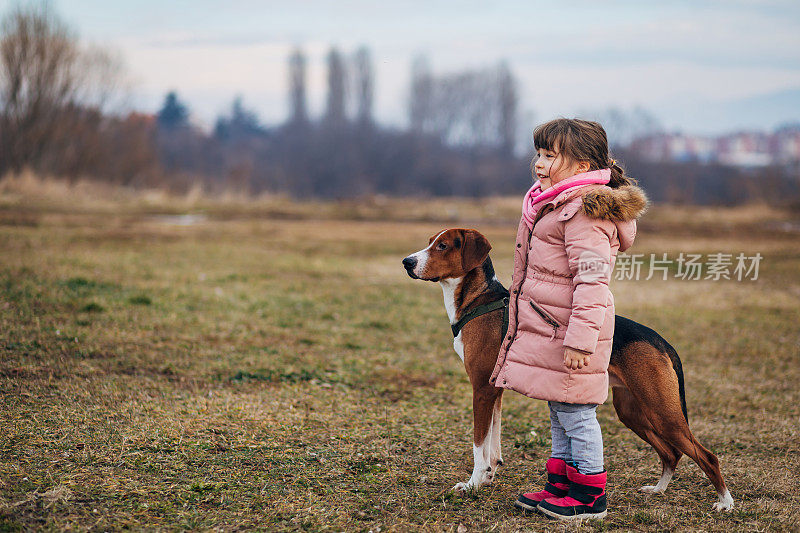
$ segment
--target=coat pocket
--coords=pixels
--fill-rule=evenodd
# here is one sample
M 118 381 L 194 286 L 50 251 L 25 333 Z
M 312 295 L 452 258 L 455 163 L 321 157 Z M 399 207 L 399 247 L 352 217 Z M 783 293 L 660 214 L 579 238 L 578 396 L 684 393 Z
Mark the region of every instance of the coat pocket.
M 561 325 L 559 322 L 540 306 L 532 300 L 528 300 L 531 306 L 542 319 L 553 328 L 553 333 L 550 340 L 554 339 L 558 330 Z

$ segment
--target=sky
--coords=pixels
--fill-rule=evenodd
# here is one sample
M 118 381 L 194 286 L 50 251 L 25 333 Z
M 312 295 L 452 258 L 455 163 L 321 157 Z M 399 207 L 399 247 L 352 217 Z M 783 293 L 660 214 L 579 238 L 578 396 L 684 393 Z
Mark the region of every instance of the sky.
M 380 123 L 405 124 L 410 65 L 415 56 L 425 54 L 436 74 L 485 67 L 505 59 L 518 79 L 522 120 L 532 125 L 556 116 L 573 116 L 610 107 L 650 109 L 668 130 L 711 134 L 739 128 L 771 129 L 783 122 L 800 121 L 800 3 L 796 0 L 710 0 L 678 1 L 607 0 L 525 1 L 428 1 L 382 2 L 362 0 L 296 0 L 289 2 L 242 0 L 138 0 L 134 2 L 110 2 L 106 0 L 49 0 L 49 4 L 88 42 L 111 49 L 122 61 L 128 78 L 128 105 L 146 112 L 157 110 L 167 91 L 176 90 L 200 123 L 211 125 L 219 114 L 226 112 L 237 95 L 268 124 L 283 121 L 287 112 L 287 56 L 295 46 L 303 47 L 309 58 L 309 102 L 312 115 L 321 113 L 325 96 L 325 56 L 332 45 L 348 55 L 364 44 L 371 50 L 376 75 L 375 114 Z M 13 6 L 29 4 L 29 0 L 0 0 L 0 15 Z

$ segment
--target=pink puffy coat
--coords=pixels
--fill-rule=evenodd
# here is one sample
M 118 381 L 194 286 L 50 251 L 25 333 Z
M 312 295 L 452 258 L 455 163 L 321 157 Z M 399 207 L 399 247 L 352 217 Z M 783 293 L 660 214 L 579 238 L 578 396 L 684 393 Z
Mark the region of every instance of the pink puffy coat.
M 606 185 L 590 184 L 565 190 L 540 207 L 532 231 L 522 219 L 517 234 L 509 313 L 509 330 L 503 342 L 491 380 L 496 386 L 514 390 L 531 398 L 581 404 L 601 404 L 608 398 L 608 371 L 615 321 L 614 300 L 608 286 L 618 250 L 623 252 L 632 245 L 636 234 L 636 220 L 647 208 L 647 198 L 639 187 L 629 185 L 614 189 Z M 577 370 L 568 369 L 563 363 L 565 346 L 593 354 L 589 365 Z

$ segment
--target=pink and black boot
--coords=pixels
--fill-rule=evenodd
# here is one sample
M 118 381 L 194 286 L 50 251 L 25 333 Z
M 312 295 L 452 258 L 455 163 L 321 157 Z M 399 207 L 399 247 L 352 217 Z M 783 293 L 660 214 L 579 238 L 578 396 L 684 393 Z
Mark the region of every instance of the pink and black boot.
M 563 497 L 568 494 L 569 485 L 569 481 L 567 477 L 567 463 L 562 459 L 550 457 L 546 463 L 547 481 L 543 490 L 535 493 L 525 493 L 520 495 L 514 505 L 518 508 L 528 511 L 534 511 L 539 503 L 548 498 L 554 498 Z
M 536 510 L 550 517 L 565 520 L 601 519 L 606 516 L 607 500 L 605 490 L 607 475 L 606 471 L 596 474 L 581 474 L 572 465 L 566 465 L 567 477 L 570 483 L 566 496 L 558 498 L 548 498 L 538 504 Z

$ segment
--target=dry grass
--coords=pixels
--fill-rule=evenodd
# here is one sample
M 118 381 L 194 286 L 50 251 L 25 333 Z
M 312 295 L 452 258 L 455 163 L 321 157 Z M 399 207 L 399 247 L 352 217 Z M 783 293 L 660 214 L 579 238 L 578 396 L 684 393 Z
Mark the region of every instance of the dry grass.
M 470 476 L 470 392 L 459 358 L 454 354 L 438 287 L 406 278 L 399 261 L 447 224 L 477 227 L 495 243 L 493 257 L 502 281 L 509 282 L 517 200 L 412 202 L 375 199 L 363 203 L 295 204 L 272 197 L 255 200 L 172 197 L 152 201 L 110 189 L 108 197 L 32 184 L 28 190 L 0 184 L 0 315 L 1 341 L 0 530 L 55 529 L 219 529 L 400 531 L 415 530 L 646 530 L 800 530 L 796 471 L 800 470 L 800 331 L 800 235 L 792 230 L 796 215 L 763 207 L 683 211 L 659 206 L 646 215 L 634 252 L 762 252 L 759 281 L 614 281 L 618 312 L 656 328 L 677 348 L 684 361 L 691 424 L 697 438 L 718 454 L 737 506 L 731 514 L 713 514 L 714 491 L 698 467 L 684 459 L 666 495 L 649 497 L 636 491 L 658 477 L 656 454 L 618 422 L 609 403 L 600 409 L 609 473 L 610 514 L 602 525 L 557 526 L 543 519 L 515 514 L 510 504 L 520 490 L 542 482 L 541 466 L 549 451 L 547 407 L 509 392 L 506 397 L 503 437 L 506 463 L 493 487 L 461 497 L 445 490 Z M 188 212 L 203 217 L 174 217 Z

